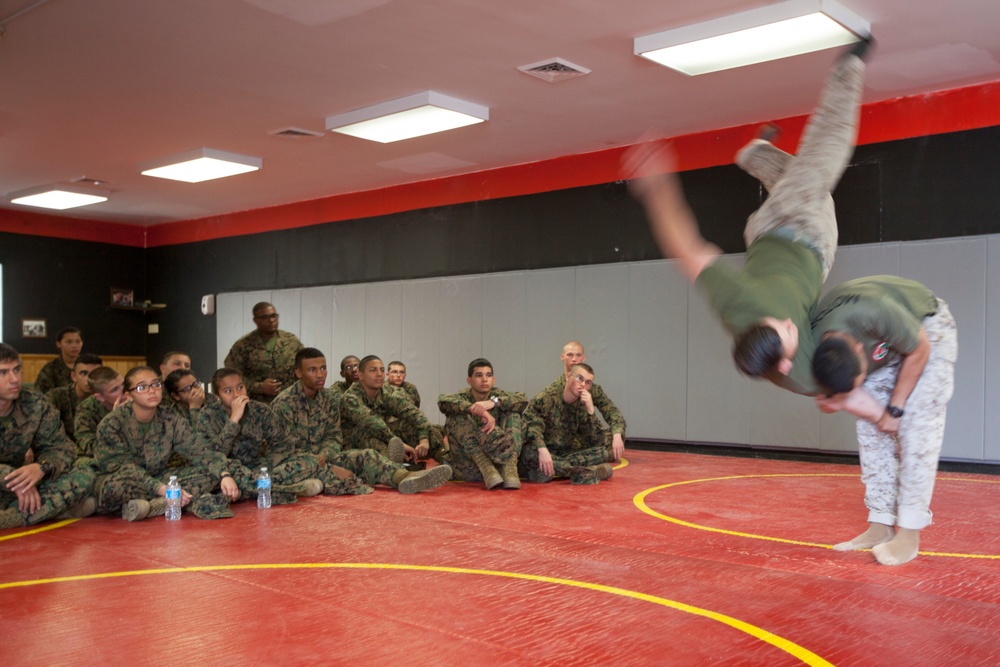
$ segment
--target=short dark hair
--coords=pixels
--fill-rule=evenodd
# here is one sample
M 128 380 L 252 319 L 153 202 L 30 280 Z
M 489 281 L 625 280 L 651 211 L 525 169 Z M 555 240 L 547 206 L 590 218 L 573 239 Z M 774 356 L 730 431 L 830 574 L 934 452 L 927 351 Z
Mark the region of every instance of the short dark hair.
M 162 359 L 161 364 L 166 364 L 168 360 L 175 356 L 182 355 L 188 357 L 190 360 L 190 356 L 185 352 L 177 350 L 167 352 Z
M 78 356 L 73 365 L 74 371 L 78 365 L 103 365 L 103 361 L 100 356 L 92 353 L 83 353 Z
M 783 355 L 783 348 L 781 339 L 777 331 L 771 326 L 760 324 L 755 324 L 746 329 L 736 337 L 732 352 L 735 364 L 741 373 L 750 377 L 765 378 L 773 371 L 780 361 Z
M 483 367 L 489 367 L 492 372 L 493 368 L 491 362 L 484 358 L 478 358 L 469 363 L 468 369 L 468 377 L 472 377 L 473 374 L 476 368 Z
M 144 365 L 134 367 L 128 370 L 124 377 L 123 383 L 127 392 L 133 390 L 129 387 L 131 378 L 135 375 L 141 372 L 147 371 L 157 374 L 153 368 Z
M 0 343 L 0 363 L 5 363 L 13 361 L 20 361 L 20 356 L 16 349 L 7 343 Z
M 341 360 L 340 365 L 341 371 L 342 369 L 343 371 L 347 364 L 348 360 L 353 359 L 357 359 L 359 358 L 354 355 L 347 355 Z
M 827 395 L 831 395 L 850 392 L 854 389 L 856 379 L 862 372 L 860 363 L 857 356 L 848 341 L 839 337 L 831 337 L 822 341 L 815 351 L 812 363 L 812 371 L 817 382 Z
M 256 317 L 259 312 L 269 307 L 273 308 L 273 304 L 263 301 L 255 304 L 252 308 L 252 315 Z
M 579 368 L 583 369 L 592 375 L 596 376 L 594 369 L 589 365 L 585 363 L 582 362 L 575 364 L 569 369 L 572 374 L 573 369 Z
M 194 372 L 188 369 L 176 369 L 168 374 L 164 379 L 164 385 L 168 393 L 176 393 L 179 389 L 178 384 L 180 380 L 189 375 L 194 376 Z
M 325 354 L 316 348 L 310 347 L 301 348 L 296 354 L 295 359 L 295 367 L 299 368 L 303 360 L 319 358 L 325 358 Z
M 59 331 L 56 335 L 56 342 L 61 342 L 63 338 L 67 335 L 74 333 L 82 335 L 81 330 L 75 327 L 65 327 Z
M 227 377 L 238 376 L 243 381 L 243 377 L 241 373 L 234 369 L 225 367 L 219 369 L 213 373 L 210 381 L 212 386 L 213 393 L 218 394 L 218 385 L 221 380 Z
M 377 360 L 382 362 L 381 358 L 375 355 L 368 355 L 360 360 L 359 370 L 363 372 L 368 364 L 373 361 Z
M 88 384 L 92 391 L 102 391 L 104 386 L 120 376 L 119 371 L 113 367 L 109 366 L 103 366 L 91 372 L 88 376 Z
M 392 361 L 387 364 L 387 369 L 392 367 L 394 365 L 402 366 L 402 367 L 404 371 L 406 370 L 406 366 L 403 362 L 396 360 Z

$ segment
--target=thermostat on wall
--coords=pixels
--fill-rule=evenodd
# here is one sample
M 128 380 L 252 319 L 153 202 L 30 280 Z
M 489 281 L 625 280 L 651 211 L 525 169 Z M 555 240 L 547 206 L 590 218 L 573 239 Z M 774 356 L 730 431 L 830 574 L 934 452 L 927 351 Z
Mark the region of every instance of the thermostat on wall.
M 201 310 L 202 314 L 207 316 L 214 315 L 215 311 L 215 295 L 206 295 L 202 297 L 201 304 Z

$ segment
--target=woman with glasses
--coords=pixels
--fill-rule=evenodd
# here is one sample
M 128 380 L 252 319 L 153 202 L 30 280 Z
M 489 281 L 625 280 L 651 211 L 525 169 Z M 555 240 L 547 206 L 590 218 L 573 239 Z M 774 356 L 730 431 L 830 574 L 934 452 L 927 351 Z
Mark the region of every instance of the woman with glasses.
M 163 380 L 163 390 L 172 400 L 169 407 L 180 416 L 184 418 L 193 426 L 199 410 L 204 406 L 209 398 L 205 391 L 203 383 L 196 377 L 193 371 L 186 369 L 178 369 L 169 373 Z
M 221 518 L 233 516 L 228 507 L 229 499 L 222 495 L 213 495 L 209 492 L 218 485 L 219 480 L 211 475 L 207 465 L 207 456 L 196 447 L 189 422 L 161 406 L 163 386 L 155 371 L 146 365 L 130 369 L 124 378 L 124 388 L 131 401 L 113 410 L 99 425 L 94 449 L 99 471 L 95 484 L 98 508 L 101 513 L 121 513 L 124 519 L 132 521 L 165 514 L 166 506 L 166 486 L 171 476 L 176 476 L 182 487 L 182 506 L 200 518 Z M 182 456 L 192 464 L 178 466 L 174 454 Z

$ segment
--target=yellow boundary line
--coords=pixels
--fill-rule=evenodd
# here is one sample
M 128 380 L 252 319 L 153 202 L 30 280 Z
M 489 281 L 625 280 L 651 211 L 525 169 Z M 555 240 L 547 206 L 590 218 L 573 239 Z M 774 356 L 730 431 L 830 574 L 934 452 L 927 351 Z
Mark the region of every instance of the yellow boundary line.
M 255 564 L 200 566 L 127 571 L 82 575 L 23 581 L 0 584 L 0 590 L 37 585 L 155 574 L 274 569 L 362 569 L 434 572 L 491 576 L 567 586 L 610 594 L 655 604 L 719 622 L 773 646 L 808 665 L 816 667 L 832 667 L 831 663 L 801 646 L 756 626 L 726 615 L 656 596 L 611 586 L 567 579 L 521 573 L 455 567 L 373 563 L 281 563 L 275 564 Z
M 619 470 L 629 465 L 629 461 L 625 458 L 621 456 L 620 461 L 618 465 L 613 466 L 613 470 Z
M 12 534 L 8 535 L 0 536 L 0 541 L 8 540 L 27 536 L 56 529 L 73 523 L 80 520 L 75 518 L 60 521 Z
M 705 531 L 753 539 L 777 542 L 796 545 L 832 549 L 833 545 L 800 541 L 770 536 L 711 527 L 689 522 L 657 512 L 649 507 L 645 501 L 650 494 L 663 489 L 697 483 L 755 478 L 810 477 L 860 477 L 854 474 L 828 473 L 805 474 L 790 473 L 781 474 L 738 475 L 690 480 L 665 484 L 642 491 L 633 498 L 633 502 L 639 510 L 651 516 L 686 527 Z M 1000 554 L 973 554 L 925 551 L 921 550 L 919 554 L 931 556 L 979 559 L 1000 559 Z M 1000 481 L 967 479 L 951 477 L 941 477 L 937 481 L 957 481 L 992 484 L 1000 484 Z

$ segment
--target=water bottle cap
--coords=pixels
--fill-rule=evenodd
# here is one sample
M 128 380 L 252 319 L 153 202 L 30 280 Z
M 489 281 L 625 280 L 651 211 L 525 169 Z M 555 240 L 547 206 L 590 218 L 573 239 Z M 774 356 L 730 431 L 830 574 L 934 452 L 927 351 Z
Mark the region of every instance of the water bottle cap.
M 261 470 L 262 472 L 266 472 L 267 471 L 267 467 L 262 467 Z
M 169 481 L 174 481 L 178 478 L 175 476 L 170 476 Z

